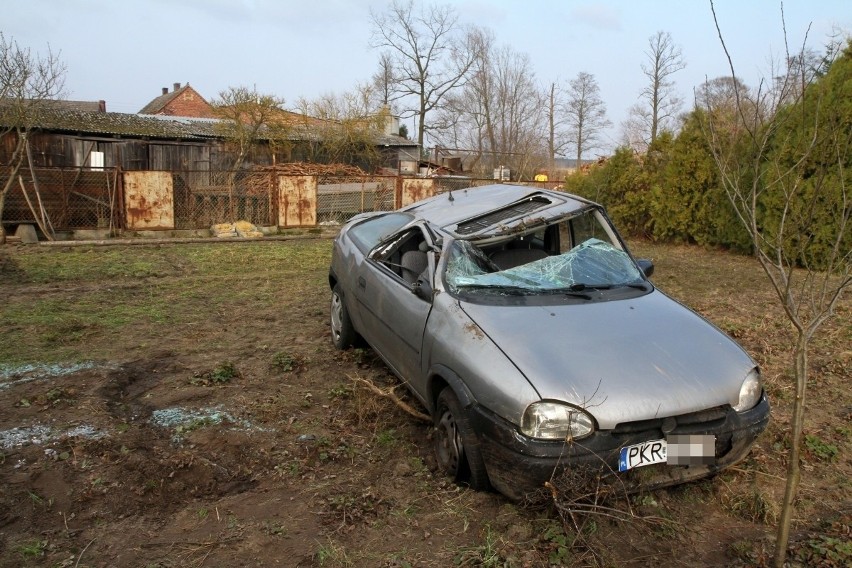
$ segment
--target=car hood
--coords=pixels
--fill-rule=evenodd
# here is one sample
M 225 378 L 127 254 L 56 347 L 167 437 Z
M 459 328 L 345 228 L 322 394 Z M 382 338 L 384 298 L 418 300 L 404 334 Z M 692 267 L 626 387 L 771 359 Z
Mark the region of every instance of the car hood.
M 560 400 L 584 407 L 596 418 L 600 429 L 611 429 L 619 423 L 678 415 L 737 402 L 742 381 L 756 364 L 734 341 L 705 320 L 659 291 L 655 291 L 635 298 L 548 306 L 500 306 L 460 303 L 467 314 L 500 348 L 526 377 L 542 398 Z

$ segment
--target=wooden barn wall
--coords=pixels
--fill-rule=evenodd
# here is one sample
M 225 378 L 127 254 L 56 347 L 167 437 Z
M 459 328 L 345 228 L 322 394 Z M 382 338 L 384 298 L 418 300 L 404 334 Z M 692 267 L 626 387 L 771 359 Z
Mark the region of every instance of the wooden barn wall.
M 152 170 L 157 171 L 207 171 L 226 170 L 232 167 L 234 156 L 220 140 L 194 141 L 165 141 L 90 135 L 84 136 L 60 133 L 33 132 L 30 139 L 35 167 L 77 167 L 90 165 L 89 151 L 104 152 L 104 167 L 109 168 L 118 167 L 126 171 Z M 252 151 L 246 165 L 266 165 L 296 161 L 308 161 L 310 143 L 297 141 L 287 148 L 279 149 L 273 157 L 266 145 Z M 397 170 L 401 150 L 390 148 L 382 148 L 383 166 Z M 15 146 L 15 135 L 11 134 L 0 139 L 0 160 L 8 161 Z
M 156 171 L 205 171 L 210 169 L 210 150 L 208 146 L 172 143 L 151 143 L 149 147 L 149 164 L 148 169 Z
M 34 166 L 39 167 L 70 167 L 91 166 L 90 155 L 91 151 L 104 152 L 104 167 L 111 168 L 119 166 L 126 171 L 152 170 L 161 171 L 207 171 L 211 169 L 211 144 L 194 142 L 155 142 L 144 140 L 131 139 L 88 137 L 51 133 L 32 133 L 30 140 Z M 8 161 L 15 144 L 15 136 L 5 136 L 0 144 L 0 159 Z
M 33 133 L 30 137 L 30 145 L 34 166 L 38 167 L 42 166 L 49 167 L 69 167 L 74 165 L 73 161 L 72 151 L 64 137 L 53 135 L 47 135 L 39 133 Z
M 149 144 L 147 141 L 133 140 L 123 140 L 115 143 L 114 148 L 123 170 L 128 171 L 149 170 Z

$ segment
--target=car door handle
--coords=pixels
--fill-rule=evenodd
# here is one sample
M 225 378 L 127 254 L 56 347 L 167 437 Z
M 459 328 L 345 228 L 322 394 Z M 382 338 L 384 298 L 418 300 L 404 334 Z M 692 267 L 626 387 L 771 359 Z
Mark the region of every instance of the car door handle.
M 366 287 L 366 280 L 362 277 L 359 276 L 358 279 L 358 284 L 360 288 L 365 289 Z

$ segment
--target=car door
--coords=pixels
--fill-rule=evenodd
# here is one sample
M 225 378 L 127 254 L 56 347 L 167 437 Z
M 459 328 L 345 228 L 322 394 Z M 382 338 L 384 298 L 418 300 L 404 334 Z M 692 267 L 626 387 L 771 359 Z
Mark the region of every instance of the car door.
M 405 380 L 415 379 L 421 373 L 421 354 L 423 335 L 432 303 L 414 292 L 413 288 L 418 278 L 425 278 L 431 284 L 435 263 L 433 253 L 427 253 L 428 244 L 425 233 L 419 226 L 407 229 L 378 245 L 359 267 L 356 284 L 356 296 L 362 324 L 361 333 L 367 341 L 396 373 Z M 410 268 L 412 258 L 420 258 L 416 275 Z

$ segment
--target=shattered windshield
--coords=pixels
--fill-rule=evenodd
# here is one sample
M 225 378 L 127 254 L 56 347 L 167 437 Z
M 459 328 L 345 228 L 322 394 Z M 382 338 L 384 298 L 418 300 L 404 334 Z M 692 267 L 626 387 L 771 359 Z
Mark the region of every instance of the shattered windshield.
M 597 238 L 590 238 L 562 254 L 549 256 L 507 269 L 501 270 L 484 251 L 468 241 L 455 241 L 451 249 L 446 271 L 446 282 L 451 292 L 474 289 L 511 289 L 515 294 L 519 291 L 526 294 L 545 293 L 559 291 L 577 291 L 587 289 L 606 289 L 626 286 L 641 285 L 644 281 L 642 274 L 627 253 Z

